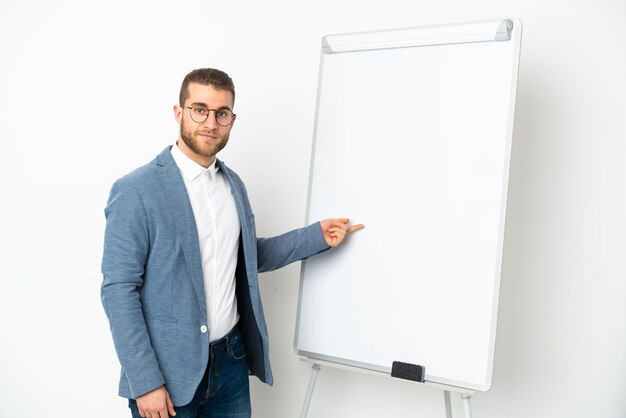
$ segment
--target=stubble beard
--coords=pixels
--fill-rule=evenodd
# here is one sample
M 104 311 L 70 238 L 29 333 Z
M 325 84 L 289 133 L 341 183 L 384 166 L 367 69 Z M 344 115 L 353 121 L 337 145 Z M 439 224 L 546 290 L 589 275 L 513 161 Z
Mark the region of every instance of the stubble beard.
M 218 137 L 213 141 L 208 142 L 206 141 L 197 139 L 197 130 L 195 131 L 186 128 L 184 121 L 180 125 L 180 134 L 181 138 L 187 147 L 197 154 L 206 157 L 213 157 L 226 146 L 229 138 L 229 131 L 222 135 L 212 132 Z

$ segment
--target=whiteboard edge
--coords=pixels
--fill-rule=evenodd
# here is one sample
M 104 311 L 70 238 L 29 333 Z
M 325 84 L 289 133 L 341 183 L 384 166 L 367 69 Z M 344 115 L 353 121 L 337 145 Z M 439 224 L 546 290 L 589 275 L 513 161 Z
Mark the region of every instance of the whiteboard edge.
M 406 47 L 429 46 L 476 42 L 510 41 L 515 19 L 505 18 L 476 21 L 451 23 L 391 29 L 332 34 L 328 34 L 322 38 L 322 52 L 329 54 L 381 49 L 388 49 Z M 442 30 L 454 29 L 464 29 L 461 33 L 449 36 L 436 35 Z M 490 26 L 489 31 L 478 31 L 479 26 Z
M 505 240 L 506 218 L 508 203 L 508 195 L 510 171 L 510 164 L 512 152 L 513 134 L 515 114 L 515 109 L 519 71 L 519 64 L 521 52 L 521 41 L 523 25 L 520 19 L 511 17 L 510 21 L 513 22 L 511 40 L 514 44 L 512 69 L 513 73 L 512 79 L 507 132 L 504 178 L 503 177 L 502 210 L 499 231 L 499 239 L 496 269 L 498 277 L 494 284 L 492 322 L 491 336 L 490 341 L 486 384 L 479 390 L 486 391 L 490 389 L 492 385 L 497 335 L 497 331 L 499 315 L 499 306 L 500 288 L 502 272 L 503 253 Z
M 308 186 L 307 202 L 306 206 L 305 225 L 310 224 L 311 220 L 311 196 L 312 192 L 315 155 L 318 127 L 318 122 L 320 105 L 323 74 L 324 58 L 324 46 L 322 43 L 322 46 L 318 71 L 318 82 L 316 104 L 312 139 Z M 298 353 L 298 341 L 300 326 L 301 309 L 302 303 L 304 281 L 306 265 L 306 261 L 301 262 L 298 296 L 298 301 L 296 319 L 296 326 L 294 334 L 294 339 L 293 346 L 294 352 Z
M 388 368 L 376 365 L 317 353 L 304 350 L 300 350 L 296 353 L 302 357 L 313 363 L 322 362 L 326 365 L 362 373 L 377 375 L 385 375 L 385 377 L 391 377 L 391 367 Z M 435 385 L 441 385 L 461 392 L 486 391 L 490 388 L 491 384 L 471 384 L 469 385 L 465 382 L 442 378 L 426 374 L 425 377 L 425 383 Z

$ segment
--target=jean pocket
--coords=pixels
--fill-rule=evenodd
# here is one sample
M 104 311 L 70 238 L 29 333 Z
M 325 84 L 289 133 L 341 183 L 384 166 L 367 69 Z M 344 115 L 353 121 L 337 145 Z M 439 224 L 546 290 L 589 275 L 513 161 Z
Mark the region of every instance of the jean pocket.
M 245 347 L 241 338 L 241 336 L 236 336 L 235 341 L 234 340 L 232 345 L 229 345 L 228 351 L 232 357 L 233 359 L 238 360 L 244 359 L 246 356 Z

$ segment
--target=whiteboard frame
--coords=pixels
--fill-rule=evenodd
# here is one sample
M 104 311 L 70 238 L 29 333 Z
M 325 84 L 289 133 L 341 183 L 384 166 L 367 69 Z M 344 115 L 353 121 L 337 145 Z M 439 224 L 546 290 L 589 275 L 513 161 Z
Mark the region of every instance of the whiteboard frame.
M 494 293 L 487 374 L 488 382 L 484 385 L 476 385 L 458 381 L 429 376 L 426 369 L 426 380 L 431 383 L 465 389 L 485 391 L 491 387 L 495 354 L 499 292 L 502 264 L 502 253 L 503 249 L 511 149 L 521 41 L 522 22 L 518 19 L 508 18 L 495 20 L 446 25 L 334 35 L 327 35 L 322 40 L 322 44 L 318 80 L 318 88 L 309 181 L 306 218 L 309 224 L 311 220 L 311 200 L 315 169 L 315 155 L 317 147 L 321 92 L 324 72 L 324 59 L 327 54 L 331 54 L 374 49 L 383 49 L 413 47 L 476 42 L 512 42 L 514 50 L 513 55 L 510 98 L 505 145 L 505 155 L 497 252 L 497 274 Z M 294 350 L 299 356 L 320 360 L 328 364 L 336 364 L 340 367 L 351 367 L 361 371 L 371 371 L 389 374 L 391 368 L 304 350 L 299 347 L 300 324 L 304 282 L 307 262 L 303 262 L 301 269 L 296 326 L 294 337 Z

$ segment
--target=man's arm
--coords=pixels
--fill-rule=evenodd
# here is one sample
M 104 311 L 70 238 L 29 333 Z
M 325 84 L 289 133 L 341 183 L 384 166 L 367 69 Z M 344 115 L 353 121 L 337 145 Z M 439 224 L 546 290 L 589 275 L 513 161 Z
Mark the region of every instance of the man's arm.
M 273 238 L 259 238 L 257 242 L 258 272 L 264 272 L 278 269 L 296 261 L 303 260 L 326 251 L 341 244 L 347 235 L 364 227 L 362 224 L 349 226 L 349 218 L 334 218 L 315 223 L 303 228 L 294 230 Z
M 139 194 L 131 185 L 118 181 L 113 186 L 105 212 L 106 220 L 105 238 L 102 265 L 103 281 L 101 289 L 101 298 L 110 326 L 118 357 L 129 382 L 131 393 L 136 398 L 161 386 L 165 383 L 152 346 L 143 314 L 139 290 L 143 283 L 144 271 L 149 249 L 148 223 L 143 203 Z

